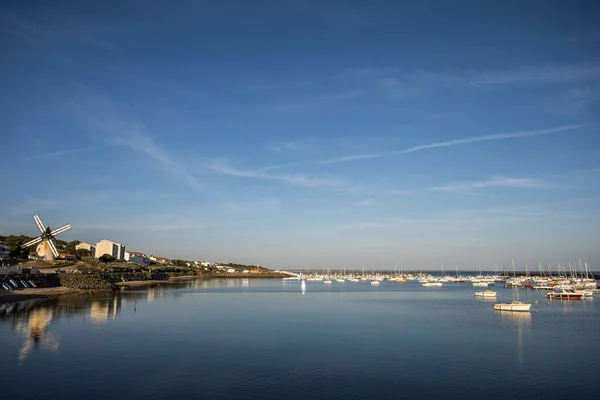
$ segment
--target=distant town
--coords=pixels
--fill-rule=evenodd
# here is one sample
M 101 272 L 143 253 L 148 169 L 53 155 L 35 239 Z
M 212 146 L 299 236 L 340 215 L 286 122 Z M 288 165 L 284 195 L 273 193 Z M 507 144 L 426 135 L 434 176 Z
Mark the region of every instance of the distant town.
M 213 261 L 186 260 L 176 259 L 150 254 L 138 251 L 127 251 L 125 245 L 111 240 L 103 239 L 94 244 L 75 240 L 70 242 L 55 240 L 59 255 L 56 259 L 57 265 L 65 264 L 61 262 L 89 262 L 93 258 L 105 263 L 126 263 L 133 267 L 148 267 L 153 266 L 194 268 L 213 273 L 254 273 L 266 269 L 256 265 L 248 265 L 228 263 L 221 263 Z M 36 261 L 47 262 L 46 256 L 22 247 L 26 243 L 34 238 L 24 235 L 11 235 L 9 236 L 0 236 L 0 259 L 3 265 L 12 265 L 27 261 Z

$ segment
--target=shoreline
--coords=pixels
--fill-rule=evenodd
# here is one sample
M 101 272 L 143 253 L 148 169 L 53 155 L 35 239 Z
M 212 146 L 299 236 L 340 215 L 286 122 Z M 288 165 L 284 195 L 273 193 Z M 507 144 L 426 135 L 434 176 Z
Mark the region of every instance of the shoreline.
M 10 292 L 4 291 L 0 292 L 0 304 L 11 303 L 39 299 L 46 299 L 66 295 L 86 293 L 86 291 L 80 289 L 76 289 L 64 287 L 51 287 L 49 288 L 26 288 L 19 290 L 16 292 Z
M 0 304 L 7 304 L 38 299 L 46 299 L 66 295 L 92 293 L 98 291 L 64 287 L 59 285 L 58 287 L 36 288 L 25 288 L 15 291 L 9 291 L 0 290 Z M 190 275 L 171 277 L 164 280 L 146 280 L 122 282 L 118 282 L 114 284 L 119 290 L 127 287 L 138 288 L 149 286 L 174 283 L 183 281 L 194 280 L 229 279 L 246 279 L 250 278 L 255 279 L 276 279 L 288 276 L 275 273 L 271 274 L 218 274 Z

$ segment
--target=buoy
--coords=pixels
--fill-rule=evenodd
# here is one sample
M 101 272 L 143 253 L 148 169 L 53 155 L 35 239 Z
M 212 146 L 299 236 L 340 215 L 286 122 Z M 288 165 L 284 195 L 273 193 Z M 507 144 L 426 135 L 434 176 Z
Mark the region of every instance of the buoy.
M 536 313 L 539 311 L 536 309 L 535 312 Z

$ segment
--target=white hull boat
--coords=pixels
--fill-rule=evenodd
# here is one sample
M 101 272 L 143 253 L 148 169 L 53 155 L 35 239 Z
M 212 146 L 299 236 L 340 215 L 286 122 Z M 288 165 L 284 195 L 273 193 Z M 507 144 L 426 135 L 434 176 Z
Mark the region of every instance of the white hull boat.
M 444 285 L 440 282 L 428 282 L 421 285 L 424 287 L 441 287 Z
M 478 291 L 474 293 L 475 296 L 482 297 L 496 297 L 497 293 L 494 291 L 488 290 L 484 290 L 486 291 Z
M 531 307 L 531 303 L 524 303 L 519 301 L 515 301 L 511 303 L 500 303 L 494 304 L 494 310 L 502 311 L 523 312 L 529 312 Z
M 372 284 L 370 285 L 378 286 L 380 285 L 380 281 L 375 280 L 370 282 Z

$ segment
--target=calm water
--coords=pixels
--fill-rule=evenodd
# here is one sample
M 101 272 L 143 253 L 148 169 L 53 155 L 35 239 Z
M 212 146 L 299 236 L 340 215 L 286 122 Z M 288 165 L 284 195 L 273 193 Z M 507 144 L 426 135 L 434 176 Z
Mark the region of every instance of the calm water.
M 126 291 L 113 296 L 64 297 L 46 304 L 28 305 L 27 309 L 0 318 L 1 398 L 158 399 L 200 398 L 205 399 L 324 399 L 453 398 L 598 398 L 600 363 L 600 300 L 541 302 L 536 313 L 514 314 L 493 312 L 493 301 L 474 298 L 471 284 L 448 284 L 442 288 L 423 288 L 417 283 L 383 282 L 379 288 L 365 283 L 332 283 L 308 282 L 304 295 L 298 281 L 262 280 L 190 281 L 177 285 Z M 522 289 L 519 293 L 521 300 L 543 299 L 545 294 Z M 495 286 L 501 300 L 512 301 L 515 291 Z

